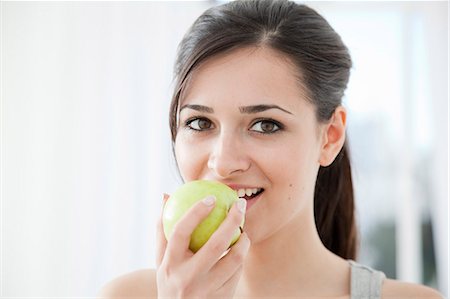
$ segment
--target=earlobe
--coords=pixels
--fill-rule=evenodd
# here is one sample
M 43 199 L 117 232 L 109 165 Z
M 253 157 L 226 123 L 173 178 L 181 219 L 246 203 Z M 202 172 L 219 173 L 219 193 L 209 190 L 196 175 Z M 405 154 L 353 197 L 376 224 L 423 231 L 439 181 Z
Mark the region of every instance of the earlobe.
M 341 106 L 338 106 L 332 116 L 329 122 L 324 129 L 322 135 L 322 144 L 321 151 L 319 159 L 319 164 L 324 167 L 329 166 L 334 160 L 339 153 L 344 144 L 345 140 L 346 120 L 347 114 L 345 108 Z

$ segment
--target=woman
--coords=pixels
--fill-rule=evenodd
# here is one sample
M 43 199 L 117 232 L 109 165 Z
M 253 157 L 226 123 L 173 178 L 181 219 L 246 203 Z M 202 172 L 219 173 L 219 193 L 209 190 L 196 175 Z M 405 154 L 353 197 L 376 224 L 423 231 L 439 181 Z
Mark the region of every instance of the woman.
M 346 111 L 341 102 L 349 77 L 351 61 L 348 51 L 339 36 L 321 16 L 307 6 L 285 1 L 235 1 L 207 10 L 192 26 L 180 44 L 175 70 L 177 81 L 170 111 L 170 123 L 175 156 L 183 181 L 207 179 L 223 182 L 239 192 L 249 194 L 239 201 L 214 236 L 195 254 L 188 250 L 189 237 L 192 231 L 214 206 L 214 198 L 208 198 L 194 206 L 176 227 L 169 241 L 164 238 L 160 224 L 158 228 L 157 270 L 140 270 L 118 278 L 103 288 L 102 296 L 108 298 L 144 297 L 177 298 L 215 298 L 277 297 L 402 298 L 417 297 L 440 298 L 439 293 L 427 287 L 386 279 L 384 274 L 356 263 L 357 240 L 350 164 L 345 141 Z M 246 220 L 244 230 L 239 240 L 223 258 L 230 239 L 244 216 Z

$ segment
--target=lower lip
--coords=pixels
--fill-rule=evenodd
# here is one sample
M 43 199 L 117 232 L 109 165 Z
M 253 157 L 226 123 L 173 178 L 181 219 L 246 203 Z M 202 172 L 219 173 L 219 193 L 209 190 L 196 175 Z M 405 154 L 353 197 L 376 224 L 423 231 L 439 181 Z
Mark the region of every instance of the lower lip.
M 261 196 L 263 193 L 262 191 L 261 193 L 257 195 L 257 196 L 250 199 L 246 200 L 247 204 L 247 210 L 249 210 L 256 202 Z

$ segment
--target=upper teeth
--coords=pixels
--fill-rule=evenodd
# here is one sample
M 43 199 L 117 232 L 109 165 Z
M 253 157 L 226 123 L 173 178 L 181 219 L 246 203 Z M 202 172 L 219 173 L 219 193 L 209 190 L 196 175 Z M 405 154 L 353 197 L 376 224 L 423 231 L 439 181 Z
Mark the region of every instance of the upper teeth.
M 250 196 L 259 192 L 263 189 L 261 188 L 255 188 L 251 189 L 250 188 L 246 189 L 237 189 L 238 197 L 244 197 L 245 195 Z

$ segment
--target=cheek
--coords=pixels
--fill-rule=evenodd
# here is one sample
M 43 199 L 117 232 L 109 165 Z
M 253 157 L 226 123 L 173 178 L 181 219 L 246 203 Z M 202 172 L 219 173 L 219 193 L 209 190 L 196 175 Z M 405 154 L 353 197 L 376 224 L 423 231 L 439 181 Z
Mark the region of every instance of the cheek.
M 270 167 L 270 178 L 274 186 L 276 186 L 276 196 L 285 201 L 293 204 L 304 198 L 309 198 L 311 194 L 313 194 L 317 174 L 318 164 L 314 158 L 314 152 L 309 148 L 303 148 L 297 145 L 297 147 L 285 147 L 282 153 L 278 153 L 277 158 L 272 163 Z
M 273 153 L 272 157 L 278 157 L 275 159 L 272 158 L 271 167 L 274 177 L 277 177 L 288 182 L 297 184 L 305 178 L 308 177 L 315 164 L 314 162 L 313 156 L 310 150 L 306 148 L 302 148 L 299 146 L 286 146 L 277 153 Z
M 180 173 L 184 181 L 187 182 L 196 179 L 200 176 L 202 168 L 202 164 L 205 160 L 205 154 L 201 150 L 200 146 L 194 146 L 196 145 L 191 143 L 183 137 L 177 138 L 175 141 L 175 153 L 176 159 Z

